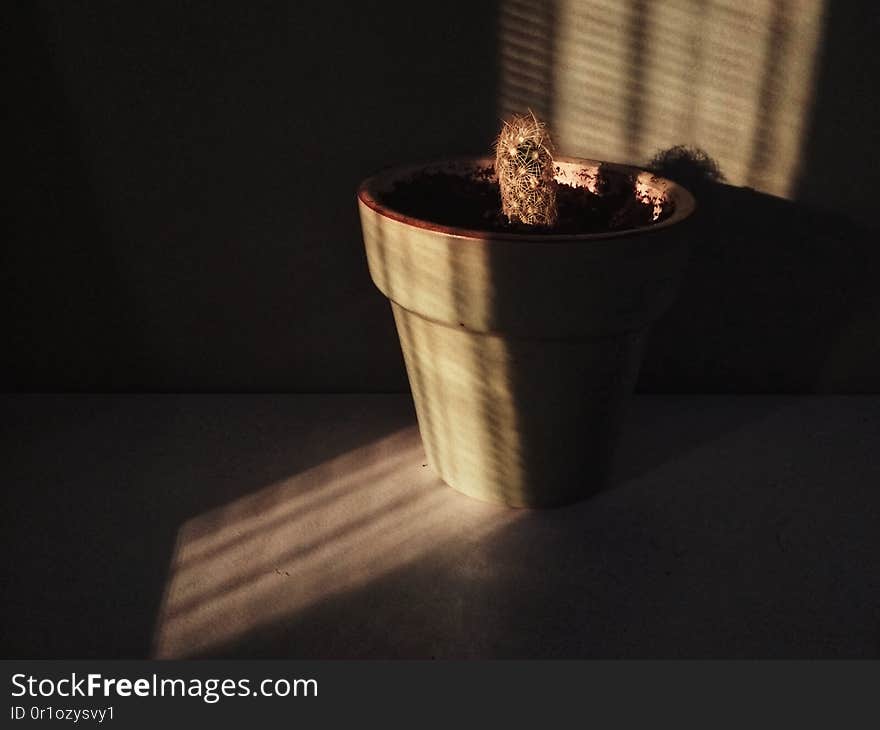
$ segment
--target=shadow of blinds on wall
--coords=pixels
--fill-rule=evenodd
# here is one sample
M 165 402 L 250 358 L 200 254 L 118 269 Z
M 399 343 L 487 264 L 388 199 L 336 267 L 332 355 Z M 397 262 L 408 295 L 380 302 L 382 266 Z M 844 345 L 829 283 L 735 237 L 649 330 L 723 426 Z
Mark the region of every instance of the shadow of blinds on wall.
M 672 0 L 658 4 L 642 0 L 557 0 L 545 3 L 505 0 L 500 10 L 500 115 L 529 108 L 552 123 L 558 148 L 564 154 L 642 164 L 660 150 L 679 144 L 700 146 L 717 161 L 729 182 L 789 198 L 796 190 L 801 145 L 812 102 L 816 59 L 822 32 L 823 0 Z

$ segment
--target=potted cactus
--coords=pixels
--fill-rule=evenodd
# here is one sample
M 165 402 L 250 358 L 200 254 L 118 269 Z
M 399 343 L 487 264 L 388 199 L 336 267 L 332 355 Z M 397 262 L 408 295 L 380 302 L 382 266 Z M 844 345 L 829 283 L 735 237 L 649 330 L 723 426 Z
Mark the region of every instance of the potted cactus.
M 387 170 L 364 181 L 357 195 L 371 279 L 391 302 L 428 461 L 446 483 L 470 496 L 520 507 L 554 506 L 585 498 L 605 486 L 626 402 L 634 387 L 649 326 L 672 302 L 688 252 L 682 225 L 695 208 L 691 194 L 673 182 L 627 166 L 556 156 L 546 125 L 529 113 L 507 118 L 496 141 L 494 157 L 459 159 Z

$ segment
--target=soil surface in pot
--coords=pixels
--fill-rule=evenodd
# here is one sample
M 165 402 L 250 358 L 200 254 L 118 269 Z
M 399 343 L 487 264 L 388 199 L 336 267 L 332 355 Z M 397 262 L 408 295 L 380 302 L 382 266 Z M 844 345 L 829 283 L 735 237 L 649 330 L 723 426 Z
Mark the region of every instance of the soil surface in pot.
M 497 233 L 587 234 L 630 229 L 656 224 L 671 215 L 673 208 L 671 201 L 663 201 L 656 212 L 653 202 L 643 200 L 637 195 L 635 177 L 599 169 L 598 178 L 592 181 L 597 194 L 585 187 L 556 182 L 559 217 L 557 225 L 552 227 L 528 226 L 518 222 L 509 222 L 501 210 L 500 190 L 492 166 L 468 175 L 440 172 L 425 172 L 395 184 L 393 188 L 379 197 L 381 203 L 407 216 L 449 227 Z

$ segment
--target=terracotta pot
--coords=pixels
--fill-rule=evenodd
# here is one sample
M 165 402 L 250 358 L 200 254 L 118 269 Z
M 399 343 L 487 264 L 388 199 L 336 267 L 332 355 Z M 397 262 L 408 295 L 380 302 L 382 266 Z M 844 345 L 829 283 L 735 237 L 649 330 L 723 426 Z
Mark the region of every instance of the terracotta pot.
M 370 273 L 377 287 L 390 299 L 429 463 L 447 484 L 473 497 L 515 506 L 552 506 L 583 499 L 605 486 L 625 405 L 636 381 L 648 328 L 672 302 L 686 261 L 687 248 L 681 224 L 695 209 L 692 195 L 676 184 L 624 166 L 604 165 L 603 172 L 613 175 L 637 173 L 641 192 L 652 198 L 667 197 L 675 206 L 671 216 L 656 224 L 638 229 L 586 235 L 503 234 L 457 229 L 414 218 L 383 203 L 382 192 L 422 171 L 440 170 L 462 174 L 491 165 L 490 159 L 471 159 L 389 170 L 366 180 L 359 190 L 359 208 Z M 592 184 L 600 162 L 561 157 L 557 179 L 573 184 Z

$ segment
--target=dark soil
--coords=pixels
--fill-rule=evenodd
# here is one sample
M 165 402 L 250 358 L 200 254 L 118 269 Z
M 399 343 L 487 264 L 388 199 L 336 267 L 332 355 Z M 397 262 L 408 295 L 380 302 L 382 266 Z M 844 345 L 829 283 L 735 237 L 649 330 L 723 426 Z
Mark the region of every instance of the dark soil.
M 392 190 L 382 195 L 380 202 L 405 215 L 450 227 L 500 233 L 537 233 L 588 234 L 648 226 L 667 218 L 672 212 L 673 205 L 668 202 L 657 221 L 653 221 L 653 205 L 640 201 L 635 192 L 635 178 L 616 173 L 600 173 L 597 195 L 584 188 L 556 182 L 559 222 L 553 227 L 528 226 L 517 222 L 511 224 L 501 211 L 500 191 L 492 168 L 486 168 L 471 176 L 440 172 L 423 173 L 404 182 L 397 183 Z

